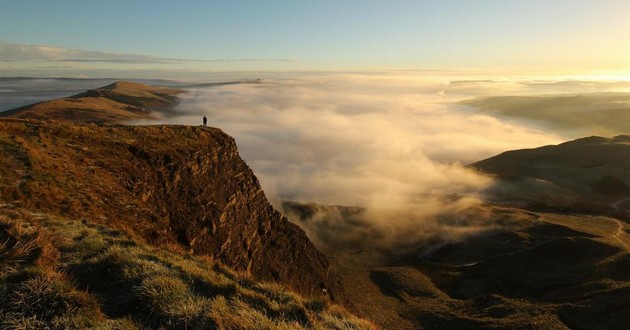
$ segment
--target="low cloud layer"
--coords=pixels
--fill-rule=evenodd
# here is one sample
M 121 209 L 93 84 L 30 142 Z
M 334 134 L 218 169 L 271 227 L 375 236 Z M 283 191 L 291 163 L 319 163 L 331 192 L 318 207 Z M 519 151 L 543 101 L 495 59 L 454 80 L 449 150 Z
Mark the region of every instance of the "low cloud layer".
M 185 116 L 177 117 L 173 121 L 190 124 L 199 124 L 201 114 L 207 115 L 211 125 L 221 128 L 236 138 L 241 154 L 260 177 L 268 196 L 284 199 L 355 206 L 392 205 L 390 199 L 406 200 L 411 196 L 474 191 L 487 180 L 460 166 L 510 149 L 538 146 L 561 141 L 557 136 L 536 130 L 503 123 L 489 116 L 464 111 L 440 96 L 441 82 L 421 79 L 352 75 L 331 75 L 311 78 L 281 80 L 253 85 L 239 85 L 216 88 L 191 90 L 178 109 Z
M 279 209 L 284 200 L 365 208 L 357 230 L 370 229 L 375 243 L 382 246 L 411 244 L 431 231 L 446 236 L 450 235 L 446 230 L 438 231 L 445 214 L 457 214 L 481 202 L 478 193 L 490 184 L 490 179 L 474 172 L 462 165 L 511 149 L 544 145 L 561 141 L 558 136 L 533 129 L 505 123 L 489 116 L 467 111 L 454 103 L 461 98 L 470 96 L 470 91 L 458 96 L 444 95 L 447 84 L 438 77 L 426 77 L 364 74 L 330 74 L 295 78 L 268 80 L 260 84 L 189 90 L 179 107 L 180 117 L 159 120 L 176 123 L 198 125 L 203 114 L 208 117 L 210 125 L 221 128 L 236 139 L 241 154 L 259 178 L 267 195 Z M 305 222 L 303 226 L 315 241 L 324 242 L 328 237 L 315 237 L 327 231 L 315 228 L 323 223 Z M 469 226 L 462 220 L 459 234 L 477 232 L 491 226 L 476 223 Z M 342 231 L 352 231 L 352 227 L 342 226 Z M 455 232 L 452 225 L 448 232 Z

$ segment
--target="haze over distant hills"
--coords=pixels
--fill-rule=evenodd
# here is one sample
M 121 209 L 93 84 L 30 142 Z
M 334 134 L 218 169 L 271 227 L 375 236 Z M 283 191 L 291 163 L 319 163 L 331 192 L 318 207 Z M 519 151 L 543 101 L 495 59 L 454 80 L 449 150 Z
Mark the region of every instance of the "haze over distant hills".
M 501 180 L 491 189 L 496 189 L 495 193 L 505 199 L 539 201 L 550 199 L 545 203 L 550 205 L 554 204 L 568 206 L 571 202 L 605 206 L 610 206 L 611 210 L 620 208 L 624 200 L 630 198 L 630 135 L 611 138 L 597 137 L 589 137 L 567 142 L 554 146 L 547 146 L 531 149 L 509 151 L 488 159 L 477 162 L 471 166 L 496 176 Z
M 463 101 L 460 103 L 478 108 L 482 112 L 501 117 L 522 119 L 560 131 L 571 131 L 575 134 L 582 134 L 617 135 L 627 133 L 630 119 L 630 93 L 611 93 L 594 93 L 559 95 L 523 96 L 505 96 L 481 98 Z

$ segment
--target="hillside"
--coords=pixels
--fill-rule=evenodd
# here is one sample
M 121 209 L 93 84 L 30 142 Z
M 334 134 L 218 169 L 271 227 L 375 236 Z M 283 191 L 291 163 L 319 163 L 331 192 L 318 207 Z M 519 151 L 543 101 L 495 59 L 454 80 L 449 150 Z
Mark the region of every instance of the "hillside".
M 553 146 L 548 146 L 532 149 L 510 151 L 470 165 L 484 172 L 494 175 L 500 179 L 489 193 L 502 195 L 504 199 L 525 200 L 539 204 L 547 200 L 546 204 L 557 204 L 556 208 L 564 206 L 593 211 L 611 212 L 616 211 L 623 213 L 630 208 L 626 201 L 630 195 L 630 136 L 618 136 L 613 138 L 593 137 L 584 138 Z
M 153 118 L 157 112 L 168 112 L 177 102 L 177 95 L 183 92 L 182 90 L 160 87 L 150 86 L 138 83 L 120 81 L 104 87 L 87 91 L 74 96 L 41 102 L 0 113 L 0 117 L 5 117 L 27 119 L 50 120 L 86 123 L 101 123 L 122 122 L 127 120 Z
M 11 204 L 1 204 L 0 209 L 0 295 L 0 329 L 262 329 L 377 329 L 370 322 L 356 318 L 337 306 L 320 297 L 304 298 L 278 284 L 257 281 L 229 269 L 204 257 L 198 257 L 161 247 L 151 247 L 137 241 L 128 233 L 93 223 L 44 213 L 35 213 Z
M 31 211 L 77 219 L 126 231 L 155 246 L 173 246 L 184 251 L 210 258 L 257 279 L 281 282 L 308 296 L 321 296 L 325 288 L 327 297 L 340 300 L 337 278 L 329 273 L 327 258 L 319 253 L 303 232 L 272 208 L 253 173 L 240 157 L 234 140 L 219 129 L 200 127 L 172 126 L 119 126 L 36 121 L 32 120 L 0 119 L 0 203 L 13 204 Z
M 629 321 L 626 307 L 630 301 L 630 225 L 618 219 L 604 216 L 593 216 L 538 212 L 494 205 L 481 205 L 440 220 L 446 226 L 458 223 L 462 230 L 480 225 L 487 229 L 481 233 L 457 238 L 436 236 L 418 240 L 415 250 L 408 252 L 369 245 L 369 240 L 352 250 L 342 235 L 318 235 L 325 247 L 341 247 L 335 251 L 328 250 L 332 267 L 341 277 L 351 310 L 361 316 L 368 317 L 388 329 L 408 330 L 415 329 L 624 329 Z M 324 233 L 357 221 L 360 215 L 355 208 L 295 203 L 284 203 L 285 210 L 297 216 L 294 220 L 308 228 L 308 221 L 317 221 L 324 227 L 319 230 Z M 339 215 L 345 218 L 340 224 Z

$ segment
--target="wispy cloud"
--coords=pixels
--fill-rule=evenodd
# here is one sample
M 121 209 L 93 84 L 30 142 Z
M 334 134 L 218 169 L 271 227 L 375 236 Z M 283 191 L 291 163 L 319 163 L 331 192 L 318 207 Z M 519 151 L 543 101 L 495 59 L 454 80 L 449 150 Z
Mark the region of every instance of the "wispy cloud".
M 188 62 L 295 62 L 295 60 L 289 59 L 241 58 L 205 59 L 167 58 L 149 55 L 124 53 L 118 52 L 94 51 L 78 49 L 71 49 L 45 45 L 18 44 L 5 42 L 0 41 L 0 61 L 5 62 L 36 61 L 66 62 L 85 63 L 104 63 L 127 64 L 178 64 Z

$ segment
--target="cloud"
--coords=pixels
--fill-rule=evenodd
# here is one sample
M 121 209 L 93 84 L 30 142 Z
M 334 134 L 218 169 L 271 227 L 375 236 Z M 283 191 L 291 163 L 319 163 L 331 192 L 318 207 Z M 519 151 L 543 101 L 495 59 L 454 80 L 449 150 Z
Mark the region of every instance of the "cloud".
M 269 81 L 252 85 L 235 85 L 204 89 L 194 89 L 185 94 L 178 110 L 181 115 L 159 122 L 199 125 L 201 116 L 206 114 L 211 125 L 221 128 L 236 139 L 240 153 L 258 176 L 265 192 L 278 209 L 285 200 L 357 207 L 365 210 L 353 226 L 347 226 L 337 217 L 324 217 L 322 221 L 303 222 L 302 226 L 320 246 L 345 239 L 355 230 L 367 236 L 374 245 L 383 248 L 407 245 L 430 236 L 431 232 L 442 237 L 453 237 L 494 227 L 489 224 L 461 221 L 459 234 L 455 235 L 455 225 L 442 226 L 447 215 L 464 214 L 460 211 L 482 204 L 479 192 L 491 184 L 491 180 L 462 165 L 508 150 L 560 142 L 561 138 L 543 131 L 502 122 L 493 117 L 465 110 L 455 104 L 458 99 L 445 99 L 439 95 L 445 84 L 441 77 L 385 74 L 317 74 Z M 342 229 L 347 235 L 321 237 L 323 224 Z
M 0 59 L 7 61 L 45 60 L 54 61 L 112 61 L 142 63 L 153 63 L 163 61 L 160 59 L 152 56 L 111 52 L 87 51 L 88 50 L 71 49 L 42 45 L 36 45 L 16 44 L 4 42 L 0 42 Z
M 147 55 L 118 52 L 90 51 L 91 50 L 72 49 L 43 45 L 34 45 L 9 43 L 0 41 L 0 61 L 9 62 L 40 60 L 59 62 L 92 63 L 138 64 L 177 64 L 187 62 L 294 62 L 294 60 L 288 59 L 259 59 L 255 58 L 233 59 L 201 59 L 167 58 Z

